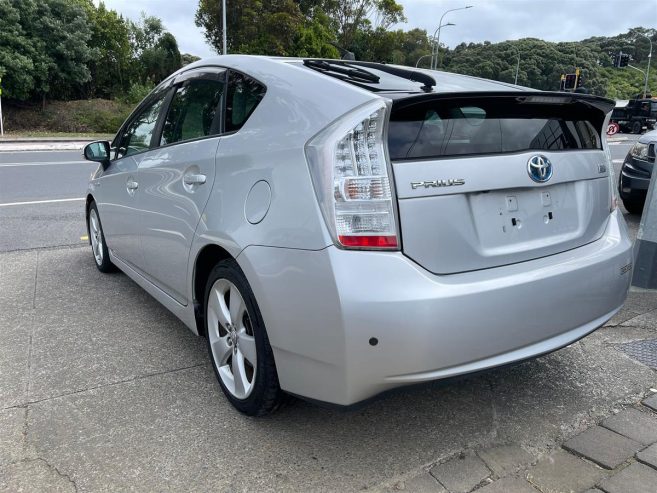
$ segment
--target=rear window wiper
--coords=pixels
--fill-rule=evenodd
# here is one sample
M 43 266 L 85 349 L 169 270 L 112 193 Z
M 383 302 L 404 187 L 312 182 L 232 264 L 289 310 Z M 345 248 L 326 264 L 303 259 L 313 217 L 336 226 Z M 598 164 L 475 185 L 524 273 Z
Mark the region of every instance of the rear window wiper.
M 422 89 L 426 92 L 431 92 L 434 86 L 436 86 L 436 81 L 432 76 L 418 71 L 405 69 L 404 68 L 394 67 L 381 63 L 358 61 L 351 61 L 351 65 L 358 65 L 375 69 L 402 78 L 423 84 Z
M 311 59 L 307 59 L 303 61 L 305 66 L 313 69 L 344 80 L 350 79 L 356 82 L 369 83 L 378 83 L 380 78 L 374 74 L 361 68 L 351 66 L 343 62 Z

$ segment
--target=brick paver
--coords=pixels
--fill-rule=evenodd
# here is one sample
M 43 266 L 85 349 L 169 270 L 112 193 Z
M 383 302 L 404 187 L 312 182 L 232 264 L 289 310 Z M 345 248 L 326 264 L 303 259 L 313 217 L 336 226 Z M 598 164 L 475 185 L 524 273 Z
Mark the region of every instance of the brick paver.
M 596 466 L 562 450 L 558 450 L 552 454 L 539 460 L 538 464 L 527 472 L 527 480 L 542 491 L 563 492 L 575 491 L 579 492 L 592 487 L 599 481 L 606 476 L 607 472 Z
M 647 493 L 657 491 L 657 471 L 647 466 L 635 462 L 618 473 L 599 483 L 600 488 L 607 493 Z
M 642 412 L 634 408 L 628 408 L 615 415 L 608 418 L 602 422 L 602 426 L 645 445 L 648 445 L 657 442 L 657 418 L 653 413 L 647 412 Z
M 456 493 L 466 493 L 472 490 L 476 486 L 490 476 L 490 471 L 485 464 L 479 457 L 472 455 L 468 455 L 464 457 L 456 457 L 444 463 L 434 466 L 430 471 L 431 475 L 435 477 L 444 486 L 450 491 Z
M 517 472 L 521 468 L 530 464 L 534 461 L 534 457 L 527 452 L 518 445 L 503 445 L 478 451 L 479 456 L 494 473 L 501 477 Z
M 400 484 L 397 485 L 392 489 L 387 490 L 393 492 L 402 491 L 410 493 L 447 493 L 447 490 L 443 486 L 439 484 L 437 480 L 427 472 L 421 474 Z
M 657 411 L 657 393 L 656 393 L 651 396 L 645 399 L 644 399 L 642 403 L 653 410 Z
M 600 426 L 595 426 L 572 438 L 562 445 L 565 449 L 582 456 L 608 469 L 613 469 L 624 462 L 635 454 L 638 450 L 642 448 L 641 444 L 631 439 L 609 430 Z
M 483 488 L 476 490 L 477 493 L 539 493 L 532 485 L 522 478 L 508 477 L 501 479 L 483 487 Z
M 636 457 L 639 461 L 645 463 L 643 464 L 649 465 L 656 469 L 657 469 L 657 443 L 637 453 Z

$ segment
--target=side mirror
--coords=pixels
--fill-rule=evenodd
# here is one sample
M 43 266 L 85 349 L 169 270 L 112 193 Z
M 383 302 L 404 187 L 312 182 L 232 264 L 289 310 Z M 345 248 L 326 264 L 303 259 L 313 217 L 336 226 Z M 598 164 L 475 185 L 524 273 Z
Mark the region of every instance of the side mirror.
M 96 162 L 101 163 L 105 167 L 109 164 L 110 160 L 110 143 L 107 141 L 96 141 L 88 144 L 84 147 L 84 155 L 85 159 Z

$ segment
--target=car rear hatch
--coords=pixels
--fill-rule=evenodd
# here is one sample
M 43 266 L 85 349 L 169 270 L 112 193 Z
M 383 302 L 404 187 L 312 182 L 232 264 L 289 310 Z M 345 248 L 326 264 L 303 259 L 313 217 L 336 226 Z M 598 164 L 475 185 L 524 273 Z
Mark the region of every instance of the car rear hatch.
M 494 267 L 551 255 L 595 241 L 603 234 L 611 208 L 611 165 L 602 132 L 607 115 L 613 108 L 613 101 L 585 95 L 556 93 L 511 92 L 507 93 L 424 95 L 394 100 L 388 131 L 388 141 L 397 194 L 403 253 L 435 274 L 450 274 Z

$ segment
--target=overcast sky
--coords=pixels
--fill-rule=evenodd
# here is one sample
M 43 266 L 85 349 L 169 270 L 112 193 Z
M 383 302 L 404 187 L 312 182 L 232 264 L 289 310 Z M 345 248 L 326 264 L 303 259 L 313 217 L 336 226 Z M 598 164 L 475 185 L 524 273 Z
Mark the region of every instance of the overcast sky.
M 441 16 L 446 10 L 471 5 L 472 9 L 447 13 L 442 23 L 451 22 L 456 25 L 442 28 L 441 41 L 451 47 L 463 42 L 499 41 L 529 37 L 534 37 L 551 41 L 572 41 L 594 36 L 610 36 L 625 32 L 630 28 L 638 26 L 657 28 L 657 0 L 468 0 L 396 0 L 404 6 L 408 22 L 396 27 L 406 30 L 418 27 L 433 33 Z M 205 43 L 201 30 L 193 23 L 198 0 L 105 0 L 106 6 L 119 12 L 131 19 L 138 19 L 141 11 L 160 17 L 169 31 L 177 38 L 181 52 L 191 53 L 203 57 L 213 55 L 215 51 Z M 240 0 L 227 0 L 229 9 L 231 2 Z

